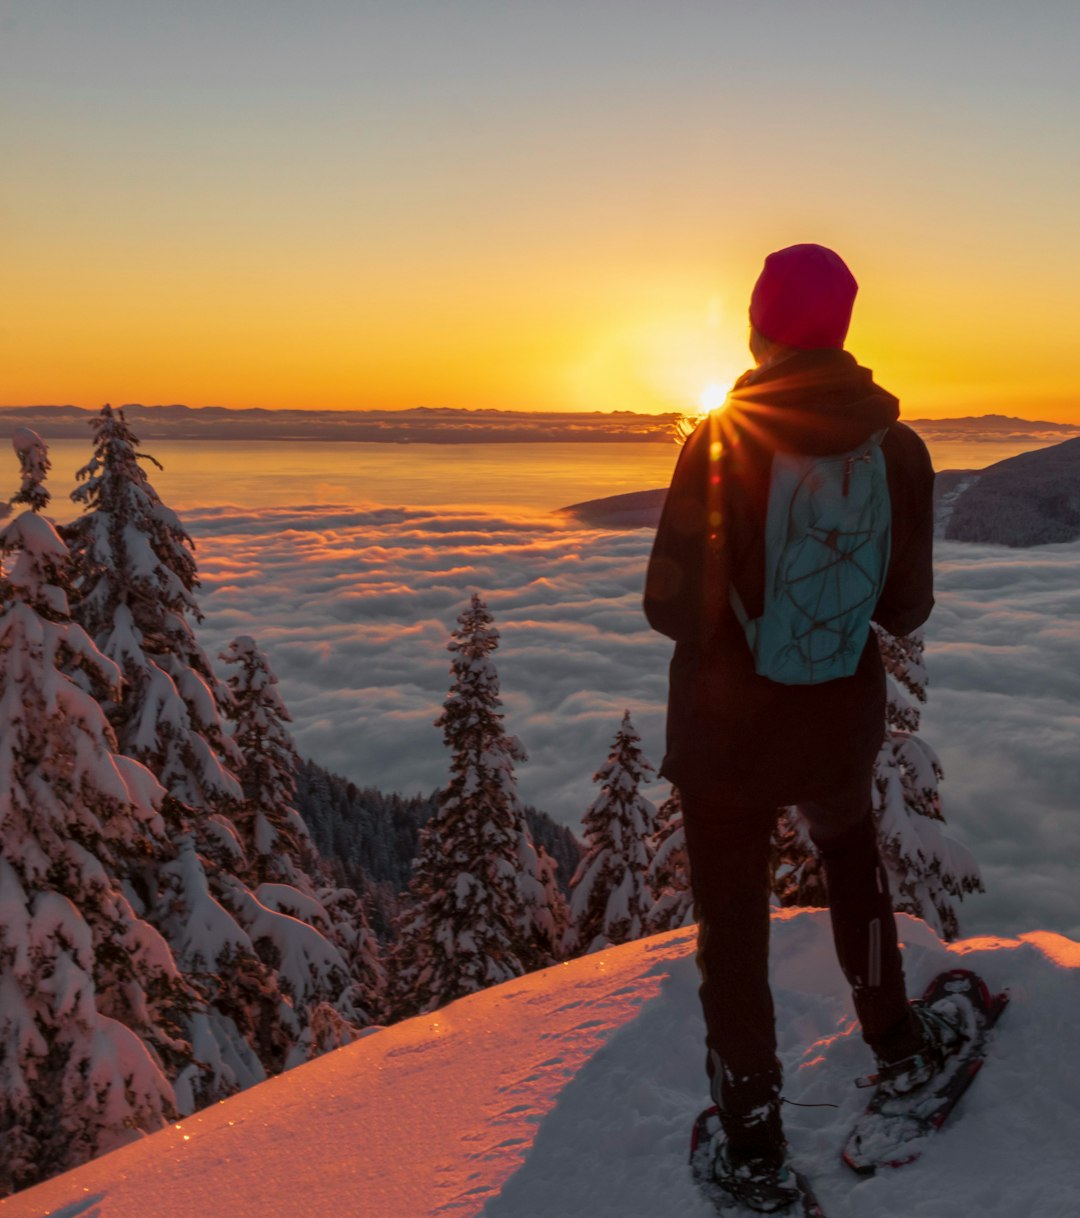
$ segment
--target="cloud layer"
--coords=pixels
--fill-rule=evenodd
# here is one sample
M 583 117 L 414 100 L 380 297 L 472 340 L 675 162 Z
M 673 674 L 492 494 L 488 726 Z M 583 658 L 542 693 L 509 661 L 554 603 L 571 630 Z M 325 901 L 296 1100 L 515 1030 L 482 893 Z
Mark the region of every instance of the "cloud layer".
M 238 632 L 252 633 L 266 647 L 283 684 L 301 750 L 358 781 L 401 790 L 430 790 L 445 781 L 447 754 L 433 723 L 449 685 L 448 637 L 472 590 L 485 595 L 502 637 L 497 658 L 509 730 L 520 736 L 531 756 L 518 775 L 524 797 L 574 825 L 592 798 L 591 774 L 601 765 L 624 709 L 630 709 L 654 761 L 660 763 L 668 643 L 648 630 L 639 607 L 648 536 L 640 532 L 611 533 L 563 527 L 555 517 L 459 515 L 452 519 L 422 510 L 317 507 L 248 514 L 226 510 L 188 514 L 185 519 L 198 541 L 198 558 L 205 589 L 203 637 L 216 649 Z
M 649 631 L 639 607 L 651 532 L 590 530 L 548 515 L 441 514 L 430 510 L 314 505 L 256 512 L 227 508 L 186 513 L 203 578 L 203 641 L 216 651 L 238 633 L 252 633 L 266 649 L 280 678 L 301 752 L 358 782 L 407 792 L 431 790 L 445 781 L 447 756 L 434 722 L 448 687 L 448 635 L 472 590 L 485 594 L 503 638 L 497 657 L 509 730 L 520 736 L 531 758 L 517 770 L 522 796 L 576 828 L 595 791 L 590 777 L 603 761 L 623 710 L 630 709 L 653 763 L 661 761 L 669 643 Z M 932 687 L 924 728 L 946 765 L 945 810 L 951 832 L 974 850 L 983 867 L 989 894 L 966 903 L 961 921 L 966 932 L 1011 933 L 1042 927 L 1080 937 L 1080 905 L 1073 868 L 1080 857 L 1080 768 L 1074 763 L 1080 728 L 1080 673 L 1075 658 L 1080 635 L 1080 545 L 1020 551 L 939 542 L 938 606 L 928 632 Z
M 940 752 L 945 770 L 945 813 L 956 834 L 976 852 L 989 894 L 974 903 L 972 915 L 982 906 L 1016 929 L 1049 928 L 1080 938 L 1080 898 L 1075 871 L 1080 860 L 1080 671 L 1080 544 L 1020 550 L 937 542 L 937 606 L 928 630 L 931 689 L 924 721 L 925 735 Z M 1002 921 L 979 912 L 980 924 L 996 930 Z

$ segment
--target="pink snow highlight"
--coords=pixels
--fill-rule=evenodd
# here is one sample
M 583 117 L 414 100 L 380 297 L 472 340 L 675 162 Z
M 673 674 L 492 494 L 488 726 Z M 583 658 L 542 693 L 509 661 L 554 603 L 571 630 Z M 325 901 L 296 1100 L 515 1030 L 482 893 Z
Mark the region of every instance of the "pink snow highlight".
M 0 1204 L 0 1218 L 307 1218 L 669 1218 L 708 1218 L 713 1213 L 689 1181 L 685 1157 L 690 1122 L 706 1101 L 692 927 L 623 945 L 519 978 L 371 1035 Z M 839 1146 L 866 1098 L 851 1082 L 871 1067 L 832 948 L 827 910 L 782 910 L 773 917 L 772 970 L 787 1096 L 799 1103 L 831 1106 L 784 1109 L 795 1163 L 809 1172 L 828 1214 L 849 1218 L 1074 1218 L 1080 1186 L 1080 1028 L 1075 1015 L 1080 943 L 1046 932 L 944 944 L 921 920 L 899 916 L 910 993 L 920 993 L 932 975 L 961 963 L 983 975 L 993 990 L 1010 987 L 1012 1002 L 995 1031 L 990 1059 L 953 1119 L 912 1166 L 860 1180 L 839 1163 Z
M 561 1089 L 619 1026 L 630 1020 L 659 989 L 669 963 L 693 951 L 693 932 L 685 931 L 553 967 L 458 1000 L 439 1011 L 369 1033 L 357 1043 L 281 1075 L 74 1171 L 0 1203 L 4 1218 L 83 1213 L 65 1208 L 94 1195 L 86 1218 L 183 1218 L 224 1215 L 230 1218 L 297 1218 L 309 1214 L 354 1212 L 376 1218 L 412 1218 L 454 1203 L 454 1215 L 477 1214 L 483 1203 L 522 1162 L 541 1120 L 554 1105 Z

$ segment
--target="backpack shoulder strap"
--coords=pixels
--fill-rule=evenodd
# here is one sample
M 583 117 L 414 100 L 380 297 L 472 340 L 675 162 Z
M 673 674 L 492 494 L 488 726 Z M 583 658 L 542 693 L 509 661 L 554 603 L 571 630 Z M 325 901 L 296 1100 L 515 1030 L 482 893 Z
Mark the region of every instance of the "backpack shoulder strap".
M 729 580 L 728 587 L 730 604 L 741 626 L 750 639 L 756 625 L 750 619 L 741 596 L 733 582 Z

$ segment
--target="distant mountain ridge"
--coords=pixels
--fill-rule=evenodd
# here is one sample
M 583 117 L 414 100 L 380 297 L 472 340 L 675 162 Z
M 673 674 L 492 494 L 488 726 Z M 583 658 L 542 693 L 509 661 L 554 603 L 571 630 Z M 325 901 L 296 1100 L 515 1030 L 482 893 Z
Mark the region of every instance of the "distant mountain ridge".
M 1080 423 L 1067 423 L 1032 420 L 1016 416 L 989 413 L 984 415 L 941 418 L 902 419 L 907 425 L 922 430 L 931 430 L 937 426 L 949 431 L 966 430 L 975 430 L 1014 433 L 1018 430 L 1031 429 L 1054 432 L 1080 432 Z
M 637 414 L 628 411 L 596 412 L 523 411 L 419 407 L 401 410 L 321 411 L 210 407 L 194 408 L 179 404 L 151 406 L 124 405 L 125 416 L 142 441 L 169 440 L 249 441 L 254 440 L 319 441 L 458 443 L 599 442 L 671 442 L 676 414 Z M 68 405 L 0 407 L 0 433 L 27 425 L 47 439 L 83 439 L 89 435 L 89 422 L 98 411 Z
M 949 540 L 1003 545 L 1015 548 L 1080 540 L 1080 436 L 1047 447 L 1010 457 L 981 470 L 946 470 L 938 472 L 935 482 L 937 535 Z M 656 527 L 666 496 L 666 488 L 636 492 L 582 502 L 562 508 L 562 512 L 590 526 L 613 529 Z
M 651 414 L 617 410 L 606 412 L 527 411 L 422 407 L 399 410 L 272 410 L 263 408 L 191 407 L 180 404 L 154 405 L 129 404 L 122 408 L 141 440 L 257 440 L 316 441 L 339 440 L 388 443 L 671 442 L 678 413 Z M 991 414 L 947 419 L 904 419 L 928 439 L 1000 440 L 1007 437 L 1038 442 L 1080 434 L 1080 424 L 1058 423 Z M 89 435 L 88 422 L 98 411 L 71 405 L 0 406 L 0 433 L 28 425 L 47 439 L 83 439 Z
M 997 414 L 939 419 L 902 419 L 905 423 L 927 440 L 965 439 L 970 441 L 989 440 L 1002 440 L 1042 442 L 1080 435 L 1080 424 L 1032 420 Z

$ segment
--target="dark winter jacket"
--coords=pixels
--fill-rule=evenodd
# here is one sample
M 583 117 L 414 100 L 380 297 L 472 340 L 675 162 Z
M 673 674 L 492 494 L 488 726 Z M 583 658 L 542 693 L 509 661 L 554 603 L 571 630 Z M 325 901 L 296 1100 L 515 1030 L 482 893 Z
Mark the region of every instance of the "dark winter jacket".
M 660 772 L 682 790 L 731 803 L 786 804 L 811 800 L 855 781 L 856 772 L 873 763 L 884 732 L 885 679 L 872 631 L 854 675 L 815 686 L 784 686 L 757 675 L 744 633 L 730 607 L 728 585 L 733 581 L 751 618 L 762 612 L 764 572 L 763 536 L 773 452 L 788 451 L 817 455 L 849 451 L 880 429 L 887 429 L 882 445 L 892 508 L 892 549 L 885 585 L 873 616 L 886 630 L 900 636 L 925 622 L 932 608 L 933 469 L 923 440 L 898 421 L 899 406 L 846 351 L 808 350 L 739 379 L 725 409 L 704 419 L 681 451 L 659 525 L 646 578 L 645 613 L 651 625 L 677 642 L 670 672 L 667 753 Z

